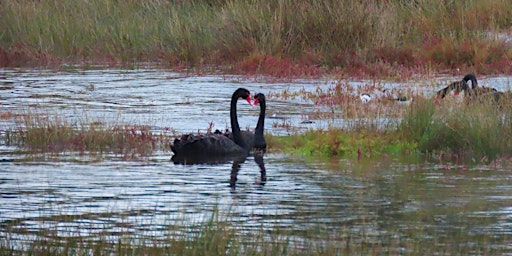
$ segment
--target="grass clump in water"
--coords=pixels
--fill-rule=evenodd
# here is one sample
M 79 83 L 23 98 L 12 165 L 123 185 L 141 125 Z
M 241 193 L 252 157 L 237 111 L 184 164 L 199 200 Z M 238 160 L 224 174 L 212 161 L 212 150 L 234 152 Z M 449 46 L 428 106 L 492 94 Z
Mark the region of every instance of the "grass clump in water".
M 390 131 L 379 131 L 371 129 L 349 130 L 338 128 L 330 128 L 326 130 L 310 130 L 302 134 L 296 134 L 288 136 L 268 136 L 267 142 L 269 148 L 273 150 L 297 154 L 312 158 L 316 158 L 320 157 L 325 158 L 354 158 L 369 157 L 367 158 L 379 157 L 383 155 L 396 155 L 411 154 L 415 152 L 416 148 L 415 142 L 409 141 L 396 137 L 398 133 Z
M 148 125 L 106 125 L 100 122 L 84 123 L 71 123 L 56 116 L 55 117 L 30 114 L 22 115 L 17 118 L 18 126 L 15 130 L 8 131 L 5 136 L 6 144 L 20 146 L 36 153 L 54 153 L 74 151 L 81 154 L 90 153 L 112 153 L 121 155 L 126 158 L 144 157 L 149 156 L 156 150 L 165 148 L 169 145 L 170 135 L 163 133 L 155 134 Z

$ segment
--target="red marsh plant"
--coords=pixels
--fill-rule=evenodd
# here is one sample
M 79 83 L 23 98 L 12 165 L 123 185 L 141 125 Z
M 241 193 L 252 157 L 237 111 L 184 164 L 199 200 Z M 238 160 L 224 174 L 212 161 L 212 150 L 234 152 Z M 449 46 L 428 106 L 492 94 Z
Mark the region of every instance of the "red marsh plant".
M 288 59 L 282 59 L 272 56 L 255 54 L 257 55 L 252 55 L 242 61 L 234 67 L 234 72 L 241 73 L 248 75 L 259 75 L 257 74 L 269 75 L 278 78 L 292 78 L 303 77 L 316 78 L 320 77 L 322 73 L 319 68 L 314 65 L 299 62 L 299 64 Z

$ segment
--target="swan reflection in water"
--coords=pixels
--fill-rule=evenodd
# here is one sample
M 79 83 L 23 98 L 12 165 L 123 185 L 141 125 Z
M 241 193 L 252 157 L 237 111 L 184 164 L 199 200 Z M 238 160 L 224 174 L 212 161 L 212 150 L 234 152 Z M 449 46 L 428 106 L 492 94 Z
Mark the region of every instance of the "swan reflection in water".
M 256 163 L 260 170 L 260 180 L 256 183 L 262 186 L 266 184 L 267 177 L 266 176 L 266 170 L 264 162 L 264 151 L 258 150 L 259 151 L 255 151 L 253 156 Z M 246 158 L 242 158 L 244 159 L 237 159 L 233 161 L 230 179 L 230 186 L 234 191 L 236 187 L 236 185 L 238 173 L 241 167 L 241 164 L 245 162 Z
M 234 190 L 236 186 L 237 178 L 239 171 L 241 167 L 245 162 L 247 158 L 244 154 L 241 156 L 235 156 L 227 157 L 229 156 L 219 157 L 203 157 L 205 156 L 195 158 L 193 157 L 181 157 L 173 156 L 172 160 L 174 164 L 189 165 L 203 164 L 210 165 L 224 164 L 232 161 L 232 166 L 230 176 L 230 187 Z M 260 174 L 260 179 L 257 183 L 262 186 L 265 185 L 267 179 L 266 174 L 266 170 L 264 162 L 264 150 L 255 150 L 253 154 L 254 160 L 259 168 Z

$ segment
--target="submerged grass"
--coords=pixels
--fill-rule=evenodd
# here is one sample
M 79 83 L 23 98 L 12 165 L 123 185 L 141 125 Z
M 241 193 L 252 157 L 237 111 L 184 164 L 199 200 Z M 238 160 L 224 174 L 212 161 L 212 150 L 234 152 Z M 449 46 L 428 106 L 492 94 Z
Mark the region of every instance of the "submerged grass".
M 434 2 L 429 0 L 411 1 L 305 1 L 297 3 L 291 0 L 269 1 L 148 1 L 82 0 L 65 2 L 54 0 L 33 1 L 29 0 L 5 1 L 0 10 L 0 27 L 5 28 L 0 35 L 0 64 L 11 66 L 59 63 L 63 61 L 84 62 L 130 63 L 144 61 L 151 61 L 176 67 L 218 64 L 226 66 L 232 65 L 232 71 L 252 73 L 269 73 L 276 76 L 314 76 L 326 69 L 344 69 L 349 75 L 395 75 L 392 67 L 416 69 L 440 69 L 470 66 L 482 73 L 510 72 L 511 49 L 509 29 L 512 24 L 512 2 L 505 0 L 483 0 Z
M 297 230 L 275 227 L 255 227 L 245 231 L 216 210 L 200 223 L 183 226 L 172 224 L 167 229 L 162 229 L 167 235 L 158 236 L 132 233 L 105 233 L 90 237 L 70 232 L 62 236 L 55 235 L 67 233 L 60 226 L 48 223 L 47 228 L 37 233 L 36 237 L 31 240 L 24 241 L 23 237 L 33 235 L 29 230 L 7 230 L 16 232 L 15 236 L 4 239 L 0 242 L 1 255 L 116 255 L 357 255 L 407 255 L 430 254 L 465 255 L 469 254 L 490 255 L 499 250 L 493 246 L 507 243 L 508 236 L 500 236 L 493 238 L 487 235 L 468 235 L 466 230 L 460 229 L 450 233 L 449 237 L 435 235 L 435 229 L 421 228 L 403 231 L 395 227 L 375 227 L 376 222 L 362 223 L 356 228 L 351 224 L 335 227 L 311 227 L 305 230 Z M 385 230 L 378 234 L 373 233 L 375 228 Z M 425 238 L 425 233 L 435 237 L 441 238 Z

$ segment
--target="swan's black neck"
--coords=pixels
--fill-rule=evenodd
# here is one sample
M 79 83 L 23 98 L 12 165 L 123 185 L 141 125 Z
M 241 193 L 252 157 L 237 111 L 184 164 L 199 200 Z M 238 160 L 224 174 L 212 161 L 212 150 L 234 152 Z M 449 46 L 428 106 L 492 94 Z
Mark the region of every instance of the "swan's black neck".
M 240 95 L 239 91 L 237 90 L 233 95 L 231 100 L 230 113 L 230 118 L 232 131 L 233 135 L 233 139 L 235 143 L 243 148 L 247 148 L 247 146 L 241 134 L 241 133 L 237 117 L 237 102 Z
M 475 89 L 478 85 L 477 80 L 475 75 L 470 73 L 465 76 L 464 76 L 463 80 L 466 84 L 469 81 L 473 82 L 472 83 L 472 87 L 474 87 L 470 89 Z
M 255 131 L 255 135 L 257 136 L 259 135 L 263 136 L 264 127 L 266 104 L 264 97 L 263 100 L 259 100 L 260 108 L 260 112 L 257 124 Z
M 256 149 L 265 151 L 266 149 L 266 142 L 264 136 L 264 125 L 266 106 L 265 96 L 263 94 L 259 94 L 255 96 L 255 97 L 260 105 L 260 112 L 257 125 L 255 130 L 254 143 L 253 147 Z

